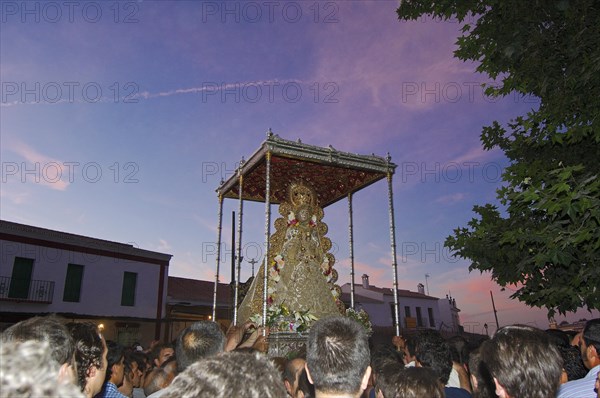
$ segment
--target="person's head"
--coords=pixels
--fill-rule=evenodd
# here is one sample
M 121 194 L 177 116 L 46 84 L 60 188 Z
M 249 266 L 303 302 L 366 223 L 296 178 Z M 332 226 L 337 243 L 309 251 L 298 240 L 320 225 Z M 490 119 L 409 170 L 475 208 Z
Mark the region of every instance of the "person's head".
M 304 367 L 298 377 L 298 383 L 296 393 L 292 398 L 316 398 L 315 392 L 314 385 L 309 381 L 306 370 Z
M 68 323 L 67 327 L 73 339 L 75 346 L 75 359 L 77 366 L 77 378 L 82 392 L 88 397 L 92 397 L 101 391 L 105 377 L 107 366 L 107 349 L 105 341 L 95 324 L 88 322 L 80 323 Z
M 176 346 L 176 356 L 180 373 L 184 370 L 191 364 L 202 358 L 208 357 L 224 351 L 225 342 L 225 336 L 220 327 L 216 322 L 208 321 L 199 321 L 184 329 L 178 336 Z
M 130 368 L 128 363 L 124 362 L 124 374 L 122 384 L 118 387 L 118 391 L 123 395 L 127 397 L 132 397 L 133 393 L 133 384 L 131 378 L 131 368 Z
M 471 352 L 469 356 L 468 366 L 470 373 L 470 378 L 472 389 L 472 394 L 474 398 L 496 398 L 495 389 L 496 391 L 495 383 L 486 366 L 481 362 L 481 357 L 480 346 Z
M 3 332 L 2 337 L 2 342 L 23 342 L 32 340 L 34 341 L 47 342 L 51 352 L 51 359 L 55 361 L 60 367 L 58 378 L 61 381 L 68 381 L 76 384 L 77 377 L 76 376 L 77 372 L 74 357 L 74 346 L 72 338 L 63 322 L 56 316 L 51 315 L 43 317 L 34 317 L 20 322 L 10 327 Z
M 370 362 L 372 370 L 371 377 L 373 385 L 377 387 L 382 383 L 386 383 L 384 379 L 380 384 L 380 377 L 385 368 L 390 368 L 387 370 L 399 369 L 404 367 L 404 356 L 397 350 L 395 346 L 387 344 L 375 345 L 371 351 L 371 360 Z
M 501 398 L 541 398 L 554 397 L 558 389 L 562 368 L 562 359 L 556 347 L 550 343 L 548 336 L 541 330 L 528 326 L 521 325 L 505 326 L 498 330 L 491 340 L 484 342 L 481 347 L 481 358 L 494 380 L 496 387 L 496 394 Z
M 453 336 L 446 340 L 450 348 L 451 357 L 452 361 L 462 365 L 466 364 L 468 362 L 469 354 L 469 346 L 467 340 L 462 336 Z
M 159 344 L 152 350 L 153 364 L 155 367 L 159 367 L 169 358 L 175 354 L 175 350 L 171 344 Z
M 591 369 L 600 364 L 600 317 L 587 322 L 583 330 L 581 339 L 579 341 L 579 346 L 583 362 L 587 369 Z
M 437 331 L 426 330 L 417 335 L 416 348 L 416 359 L 419 366 L 432 369 L 437 376 L 442 385 L 446 385 L 448 381 L 452 368 L 452 363 L 449 345 L 445 340 Z
M 551 342 L 557 346 L 570 346 L 571 338 L 568 333 L 562 330 L 558 329 L 546 329 L 545 332 L 548 336 Z
M 438 375 L 432 369 L 420 367 L 409 367 L 400 370 L 384 392 L 385 398 L 445 398 L 444 388 L 439 382 Z
M 295 397 L 298 386 L 298 380 L 300 375 L 304 368 L 306 361 L 302 358 L 296 358 L 286 362 L 283 373 L 283 379 L 286 390 L 291 397 Z
M 566 346 L 562 345 L 557 347 L 563 360 L 563 368 L 561 378 L 561 383 L 563 383 L 583 378 L 588 372 L 583 362 L 580 351 L 577 347 L 568 345 Z
M 131 351 L 125 353 L 125 362 L 126 368 L 128 368 L 130 372 L 129 376 L 132 384 L 133 388 L 140 388 L 143 384 L 143 379 L 145 372 L 146 363 L 145 361 L 144 354 L 138 351 Z
M 75 384 L 65 381 L 57 381 L 60 368 L 54 358 L 54 353 L 47 341 L 33 340 L 17 341 L 5 341 L 0 344 L 0 397 L 50 397 L 83 398 L 83 394 Z
M 124 376 L 124 348 L 119 344 L 113 341 L 109 340 L 106 343 L 108 349 L 107 352 L 107 367 L 105 379 L 105 382 L 110 382 L 118 386 L 122 384 Z
M 412 335 L 411 336 L 405 337 L 404 352 L 404 358 L 405 364 L 409 364 L 411 362 L 416 361 L 416 336 Z
M 394 390 L 394 386 L 395 380 L 400 371 L 404 369 L 404 365 L 396 362 L 388 361 L 383 364 L 381 364 L 377 370 L 377 376 L 375 379 L 374 387 L 375 389 L 376 397 L 379 398 L 387 397 L 386 393 L 387 394 L 391 394 Z
M 174 374 L 170 372 L 163 368 L 159 367 L 153 369 L 147 374 L 143 388 L 146 396 L 150 395 L 169 386 L 173 380 Z
M 186 370 L 177 376 L 163 394 L 162 398 L 190 398 L 204 396 L 214 398 L 228 398 L 232 397 L 247 398 L 259 397 L 264 398 L 286 398 L 286 392 L 281 381 L 280 374 L 271 361 L 261 353 L 243 353 L 234 351 L 226 354 L 209 357 L 188 366 Z
M 364 328 L 356 322 L 348 318 L 340 316 L 323 318 L 314 323 L 310 330 L 307 342 L 307 362 L 306 366 L 309 378 L 313 383 L 317 392 L 332 394 L 344 394 L 359 395 L 367 386 L 371 371 L 370 364 L 370 354 L 367 334 Z

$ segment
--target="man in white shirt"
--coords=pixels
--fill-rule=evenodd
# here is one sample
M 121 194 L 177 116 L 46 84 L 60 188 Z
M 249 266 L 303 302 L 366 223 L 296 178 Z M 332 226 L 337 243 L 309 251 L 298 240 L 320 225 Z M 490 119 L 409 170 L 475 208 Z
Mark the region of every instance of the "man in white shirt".
M 595 389 L 595 383 L 597 375 L 600 370 L 600 317 L 587 322 L 581 337 L 578 342 L 582 359 L 586 368 L 590 370 L 584 378 L 567 382 L 560 387 L 557 398 L 598 398 Z

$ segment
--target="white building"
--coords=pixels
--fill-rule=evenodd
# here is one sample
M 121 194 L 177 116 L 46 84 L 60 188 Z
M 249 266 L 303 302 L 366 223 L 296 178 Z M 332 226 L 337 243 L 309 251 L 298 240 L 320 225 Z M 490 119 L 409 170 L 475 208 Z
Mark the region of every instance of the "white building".
M 459 310 L 456 306 L 455 300 L 440 299 L 425 294 L 423 287 L 420 283 L 418 293 L 398 288 L 398 310 L 401 330 L 415 330 L 420 328 L 433 329 L 455 333 L 461 331 L 458 314 Z M 362 284 L 355 284 L 354 300 L 355 310 L 363 309 L 367 312 L 374 327 L 394 327 L 394 297 L 392 288 L 382 288 L 370 285 L 368 275 L 364 274 L 362 278 Z M 342 286 L 342 298 L 346 305 L 349 306 L 351 285 L 347 283 Z
M 35 315 L 55 313 L 71 320 L 89 320 L 103 326 L 105 337 L 128 345 L 135 340 L 148 345 L 152 339 L 161 339 L 164 334 L 163 323 L 165 319 L 168 269 L 171 255 L 136 248 L 132 245 L 103 240 L 0 220 L 0 314 L 2 318 L 1 328 Z

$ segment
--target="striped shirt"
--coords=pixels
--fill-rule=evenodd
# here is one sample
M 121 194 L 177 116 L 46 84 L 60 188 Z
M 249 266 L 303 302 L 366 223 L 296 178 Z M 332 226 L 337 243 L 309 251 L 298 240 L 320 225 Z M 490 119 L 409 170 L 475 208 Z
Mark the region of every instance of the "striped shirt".
M 597 398 L 597 395 L 595 391 L 595 382 L 597 374 L 600 370 L 600 365 L 597 365 L 589 371 L 585 377 L 581 379 L 570 381 L 561 385 L 558 393 L 557 398 Z

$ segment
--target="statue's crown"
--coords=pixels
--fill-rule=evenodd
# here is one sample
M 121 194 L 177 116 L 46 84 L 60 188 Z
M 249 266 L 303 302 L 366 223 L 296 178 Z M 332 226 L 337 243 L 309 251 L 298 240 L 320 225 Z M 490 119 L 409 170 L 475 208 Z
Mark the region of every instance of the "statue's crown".
M 313 188 L 307 185 L 303 182 L 296 182 L 289 185 L 289 201 L 292 205 L 296 207 L 304 205 L 314 206 L 317 202 L 317 198 L 316 193 Z

